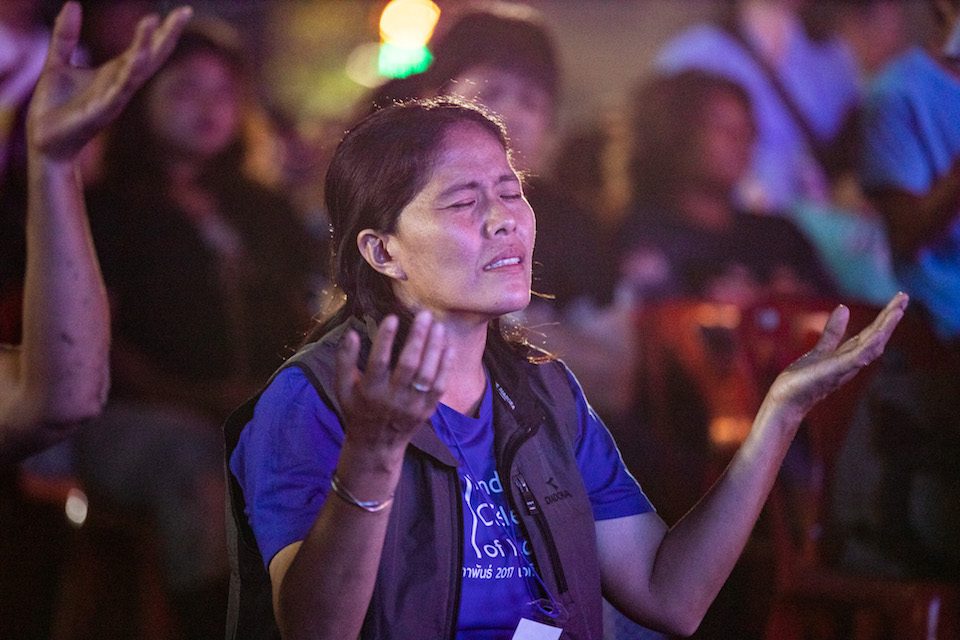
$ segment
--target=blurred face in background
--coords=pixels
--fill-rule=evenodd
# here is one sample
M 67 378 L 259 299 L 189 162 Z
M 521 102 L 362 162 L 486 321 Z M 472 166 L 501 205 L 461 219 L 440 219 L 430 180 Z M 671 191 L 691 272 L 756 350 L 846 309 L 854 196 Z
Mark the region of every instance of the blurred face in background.
M 547 89 L 519 73 L 483 65 L 468 69 L 451 85 L 449 93 L 479 102 L 504 120 L 514 156 L 513 161 L 519 170 L 536 171 L 545 163 L 548 150 L 549 132 L 554 116 L 553 100 Z
M 242 106 L 241 87 L 235 72 L 224 60 L 211 52 L 195 52 L 169 65 L 159 73 L 151 87 L 147 100 L 147 114 L 150 127 L 162 146 L 171 153 L 187 159 L 202 161 L 211 159 L 226 149 L 239 133 Z
M 744 176 L 751 163 L 756 135 L 752 114 L 746 104 L 736 95 L 728 91 L 718 90 L 707 100 L 701 115 L 699 133 L 695 138 L 696 142 L 690 150 L 694 181 L 724 191 L 732 191 Z

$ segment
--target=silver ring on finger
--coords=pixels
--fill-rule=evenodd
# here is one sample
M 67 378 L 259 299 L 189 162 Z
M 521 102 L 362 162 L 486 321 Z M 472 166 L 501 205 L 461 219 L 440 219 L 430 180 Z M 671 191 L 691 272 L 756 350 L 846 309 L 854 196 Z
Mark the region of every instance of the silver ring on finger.
M 427 383 L 422 382 L 420 381 L 414 380 L 411 384 L 412 389 L 420 393 L 426 393 L 431 391 L 431 386 Z

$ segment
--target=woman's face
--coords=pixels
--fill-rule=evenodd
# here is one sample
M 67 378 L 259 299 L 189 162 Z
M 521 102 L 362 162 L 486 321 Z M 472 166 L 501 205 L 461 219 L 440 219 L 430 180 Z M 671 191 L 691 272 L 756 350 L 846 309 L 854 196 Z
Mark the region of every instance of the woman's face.
M 553 116 L 552 98 L 544 87 L 518 74 L 484 65 L 468 69 L 452 84 L 450 93 L 479 102 L 501 118 L 505 124 L 518 165 L 522 170 L 537 170 L 546 157 L 549 130 Z
M 524 308 L 530 300 L 531 266 L 535 232 L 534 213 L 523 195 L 520 181 L 498 139 L 475 123 L 453 125 L 447 132 L 429 181 L 400 214 L 395 233 L 386 235 L 385 249 L 398 268 L 393 283 L 398 299 L 410 309 L 429 309 L 439 317 L 483 321 Z
M 726 91 L 717 91 L 708 101 L 702 113 L 700 131 L 693 161 L 695 165 L 698 179 L 723 190 L 732 190 L 741 180 L 751 163 L 755 139 L 755 132 L 752 115 L 745 104 L 735 95 Z
M 222 152 L 234 139 L 238 133 L 241 109 L 241 90 L 234 72 L 222 59 L 212 53 L 196 52 L 169 66 L 158 74 L 147 98 L 147 113 L 149 126 L 165 148 L 178 155 L 197 160 L 207 160 Z

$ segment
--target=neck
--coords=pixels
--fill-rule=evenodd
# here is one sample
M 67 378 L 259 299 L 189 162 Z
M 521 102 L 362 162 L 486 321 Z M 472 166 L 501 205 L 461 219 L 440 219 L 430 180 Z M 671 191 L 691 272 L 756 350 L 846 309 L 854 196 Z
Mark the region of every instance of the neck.
M 446 332 L 450 371 L 447 378 L 447 387 L 440 401 L 463 414 L 472 414 L 481 400 L 486 386 L 486 378 L 483 366 L 483 356 L 486 345 L 487 333 L 487 322 L 465 322 L 450 318 L 443 319 Z
M 740 4 L 739 13 L 740 24 L 749 40 L 753 42 L 763 56 L 774 65 L 781 61 L 787 50 L 791 36 L 797 24 L 798 18 L 793 8 L 782 2 L 767 0 L 746 0 Z
M 678 208 L 682 218 L 697 227 L 711 230 L 720 231 L 729 227 L 733 221 L 734 212 L 729 195 L 703 186 L 690 186 L 684 190 L 678 204 Z

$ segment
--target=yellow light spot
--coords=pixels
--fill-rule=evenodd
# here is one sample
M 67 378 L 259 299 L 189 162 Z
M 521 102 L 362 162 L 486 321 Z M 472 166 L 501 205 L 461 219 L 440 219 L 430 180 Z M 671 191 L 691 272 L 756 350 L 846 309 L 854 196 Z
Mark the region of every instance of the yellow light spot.
M 381 40 L 386 43 L 391 43 L 407 49 L 413 49 L 425 46 L 429 40 L 438 21 L 441 13 L 440 8 L 430 0 L 392 0 L 385 8 L 381 14 L 380 27 Z

